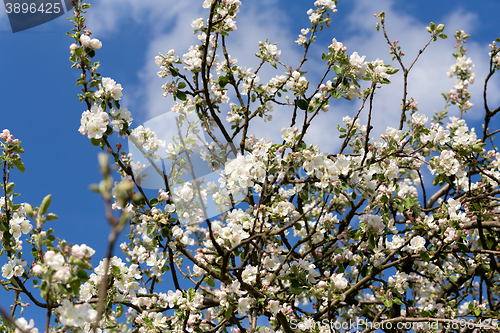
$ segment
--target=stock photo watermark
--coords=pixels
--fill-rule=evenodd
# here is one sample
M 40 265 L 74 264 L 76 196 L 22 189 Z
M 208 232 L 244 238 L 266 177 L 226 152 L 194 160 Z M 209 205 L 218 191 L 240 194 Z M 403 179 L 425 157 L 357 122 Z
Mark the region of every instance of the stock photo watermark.
M 163 175 L 167 176 L 170 193 L 180 219 L 189 224 L 195 224 L 202 220 L 214 217 L 225 212 L 228 208 L 222 203 L 229 201 L 228 193 L 220 188 L 219 180 L 228 160 L 236 158 L 233 152 L 227 151 L 216 145 L 213 139 L 205 132 L 196 115 L 192 110 L 184 110 L 181 113 L 170 111 L 147 121 L 133 132 L 129 139 L 128 150 L 132 156 L 137 173 L 137 180 L 141 187 L 147 189 L 160 189 L 165 188 L 165 179 Z M 219 155 L 220 159 L 216 161 L 209 156 Z M 233 202 L 238 202 L 238 196 L 233 196 Z
M 4 0 L 5 10 L 7 14 L 13 33 L 23 31 L 43 24 L 53 20 L 63 15 L 72 9 L 72 0 L 25 0 L 18 1 L 8 0 Z
M 290 319 L 290 327 L 295 330 L 306 331 L 313 329 L 329 329 L 330 332 L 355 332 L 362 331 L 366 329 L 381 330 L 390 330 L 394 329 L 411 331 L 425 330 L 423 331 L 436 330 L 440 328 L 455 330 L 472 329 L 498 330 L 499 324 L 497 319 L 481 319 L 473 321 L 462 318 L 458 319 L 437 319 L 427 318 L 420 321 L 389 320 L 378 322 L 373 322 L 365 318 L 359 318 L 355 320 L 340 321 L 337 319 L 316 321 L 310 318 L 300 320 L 294 319 Z

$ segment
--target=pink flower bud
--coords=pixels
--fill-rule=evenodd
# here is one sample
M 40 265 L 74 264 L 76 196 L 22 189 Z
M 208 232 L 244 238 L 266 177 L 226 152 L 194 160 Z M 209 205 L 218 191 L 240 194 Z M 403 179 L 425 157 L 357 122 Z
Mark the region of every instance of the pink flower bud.
M 33 273 L 38 275 L 41 274 L 42 274 L 43 270 L 41 265 L 37 264 L 32 268 Z

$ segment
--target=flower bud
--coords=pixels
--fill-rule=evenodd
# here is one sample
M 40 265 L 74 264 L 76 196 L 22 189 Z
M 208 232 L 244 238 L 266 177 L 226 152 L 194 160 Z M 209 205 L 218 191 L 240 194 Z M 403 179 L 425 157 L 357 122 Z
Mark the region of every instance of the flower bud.
M 43 270 L 41 265 L 37 264 L 32 268 L 32 272 L 37 275 L 42 274 Z

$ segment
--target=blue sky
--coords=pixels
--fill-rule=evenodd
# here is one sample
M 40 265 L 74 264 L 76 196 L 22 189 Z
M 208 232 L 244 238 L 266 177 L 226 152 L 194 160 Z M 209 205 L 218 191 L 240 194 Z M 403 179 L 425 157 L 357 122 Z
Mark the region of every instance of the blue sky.
M 2 46 L 0 57 L 0 129 L 9 128 L 16 138 L 22 140 L 26 153 L 22 156 L 26 169 L 25 175 L 15 170 L 10 179 L 16 183 L 16 192 L 23 194 L 16 200 L 38 206 L 45 195 L 53 194 L 50 211 L 59 215 L 59 220 L 47 222 L 46 226 L 56 229 L 55 235 L 75 244 L 85 243 L 98 251 L 94 259 L 96 265 L 103 255 L 109 229 L 105 219 L 102 198 L 88 190 L 89 184 L 101 181 L 96 159 L 99 148 L 91 145 L 88 139 L 78 133 L 81 113 L 87 109 L 76 98 L 80 88 L 74 86 L 80 72 L 70 68 L 69 46 L 73 41 L 65 34 L 72 26 L 66 19 L 69 14 L 30 30 L 13 34 L 3 8 L 0 12 L 0 42 Z M 376 33 L 374 13 L 385 11 L 388 33 L 392 40 L 398 39 L 409 63 L 429 38 L 425 28 L 431 21 L 445 24 L 449 40 L 432 43 L 410 75 L 409 92 L 419 104 L 419 112 L 432 116 L 434 110 L 440 110 L 445 105 L 440 93 L 449 91 L 455 80 L 446 78 L 446 71 L 454 62 L 452 36 L 459 27 L 471 35 L 467 44 L 469 54 L 476 66 L 476 83 L 471 87 L 473 107 L 465 117 L 480 131 L 480 121 L 484 114 L 481 98 L 489 43 L 500 35 L 500 22 L 496 17 L 500 4 L 495 1 L 479 1 L 472 6 L 470 1 L 422 1 L 371 0 L 339 1 L 338 13 L 333 16 L 332 28 L 323 33 L 311 51 L 309 60 L 306 64 L 307 78 L 314 81 L 325 68 L 319 57 L 334 36 L 345 45 L 349 54 L 356 51 L 370 61 L 380 58 L 391 64 L 390 55 L 381 33 Z M 87 26 L 103 44 L 95 59 L 101 62 L 100 74 L 114 79 L 124 87 L 121 105 L 131 110 L 135 127 L 152 118 L 168 112 L 173 103 L 161 96 L 163 80 L 157 77 L 158 67 L 153 63 L 157 52 L 165 53 L 172 48 L 181 56 L 190 45 L 198 42 L 192 32 L 191 21 L 208 14 L 201 6 L 202 0 L 107 0 L 93 2 L 88 12 Z M 313 6 L 313 1 L 297 0 L 254 0 L 243 2 L 235 38 L 229 45 L 229 51 L 242 65 L 255 68 L 258 60 L 253 56 L 258 50 L 258 42 L 267 38 L 282 50 L 282 60 L 295 67 L 303 50 L 294 43 L 301 28 L 310 27 L 306 11 Z M 346 115 L 354 115 L 357 103 L 340 103 L 332 106 L 328 113 L 322 114 L 306 139 L 320 145 L 324 151 L 334 151 L 338 145 L 335 132 L 330 131 Z M 379 134 L 387 126 L 396 126 L 399 121 L 399 106 L 402 94 L 400 82 L 401 74 L 391 78 L 395 85 L 382 88 L 375 100 L 375 125 Z M 289 123 L 289 116 L 283 110 L 276 110 L 273 122 L 252 127 L 250 133 L 276 139 L 280 137 L 279 129 Z M 489 91 L 491 105 L 496 106 L 500 103 L 499 80 L 494 78 Z M 0 293 L 1 304 L 10 304 L 13 296 Z M 284 71 L 266 71 L 260 82 Z M 42 319 L 33 313 L 38 328 L 42 327 Z M 2 256 L 0 266 L 6 261 Z

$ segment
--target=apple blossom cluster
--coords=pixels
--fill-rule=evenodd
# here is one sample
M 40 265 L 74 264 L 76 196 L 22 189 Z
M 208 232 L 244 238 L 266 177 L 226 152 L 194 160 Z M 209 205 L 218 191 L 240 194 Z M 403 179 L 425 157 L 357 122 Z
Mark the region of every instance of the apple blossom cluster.
M 236 30 L 236 15 L 239 11 L 239 7 L 242 3 L 238 0 L 229 0 L 221 2 L 216 2 L 213 20 L 217 20 L 223 18 L 220 23 L 214 29 L 219 32 L 227 32 Z M 213 50 L 216 46 L 215 36 L 209 35 L 208 40 L 210 48 L 207 48 L 206 59 L 202 59 L 203 52 L 200 52 L 200 46 L 191 46 L 188 53 L 187 53 L 182 56 L 182 62 L 186 65 L 183 69 L 194 72 L 199 71 L 202 65 L 203 61 L 211 62 L 213 57 L 214 60 L 218 59 Z M 162 66 L 162 71 L 157 74 L 163 78 L 167 75 L 166 70 L 180 58 L 174 57 L 173 54 L 162 56 L 163 60 L 157 59 L 156 61 L 157 65 Z M 198 19 L 192 22 L 192 25 L 195 29 L 194 33 L 198 33 L 198 39 L 204 44 L 207 40 L 207 35 L 208 27 L 203 27 L 203 19 Z M 203 8 L 210 8 L 214 3 L 214 1 L 206 0 L 203 4 Z
M 256 56 L 260 58 L 264 61 L 268 61 L 272 64 L 275 62 L 279 61 L 280 56 L 282 51 L 277 48 L 277 43 L 272 44 L 266 40 L 266 43 L 260 42 L 259 43 L 260 54 L 256 54 Z
M 299 46 L 303 46 L 307 41 L 307 36 L 311 30 L 308 28 L 306 29 L 301 29 L 301 33 L 296 41 L 295 41 Z
M 184 54 L 182 58 L 182 60 L 185 65 L 184 70 L 195 71 L 199 71 L 201 67 L 202 63 L 202 53 L 200 50 L 199 46 L 191 46 L 188 53 Z M 213 54 L 209 52 L 208 57 L 209 57 Z
M 475 76 L 474 65 L 471 59 L 466 57 L 466 53 L 467 49 L 463 47 L 469 35 L 462 30 L 458 30 L 455 36 L 457 43 L 456 47 L 458 52 L 453 55 L 456 57 L 456 64 L 452 65 L 447 73 L 447 77 L 451 78 L 455 76 L 457 80 L 453 87 L 445 96 L 447 102 L 457 105 L 462 113 L 462 112 L 470 109 L 473 105 L 470 101 L 471 94 L 468 91 L 468 85 L 474 83 Z
M 30 221 L 25 217 L 25 210 L 22 206 L 17 212 L 14 212 L 9 223 L 9 231 L 19 245 L 23 244 L 20 238 L 23 233 L 25 235 L 31 232 L 33 228 Z
M 245 192 L 247 189 L 255 186 L 256 182 L 260 183 L 264 182 L 264 178 L 266 177 L 266 173 L 264 161 L 260 160 L 262 156 L 255 156 L 253 153 L 245 156 L 239 155 L 234 159 L 227 162 L 223 171 L 224 177 L 219 180 L 222 186 L 227 188 L 230 193 L 235 194 Z
M 13 276 L 20 277 L 24 274 L 27 264 L 26 260 L 22 259 L 20 259 L 13 257 L 15 258 L 10 258 L 8 262 L 2 266 L 2 276 L 6 279 L 11 279 Z
M 319 272 L 316 270 L 316 266 L 308 261 L 300 259 L 299 261 L 293 261 L 290 265 L 286 264 L 282 265 L 281 268 L 279 278 L 286 279 L 288 275 L 292 274 L 298 277 L 303 277 L 303 281 L 310 285 L 317 283 L 320 276 Z
M 70 327 L 78 327 L 84 329 L 85 327 L 88 332 L 90 328 L 90 324 L 96 320 L 97 312 L 90 304 L 86 303 L 74 305 L 68 300 L 64 299 L 61 307 L 56 311 L 58 311 L 61 324 Z
M 228 32 L 236 30 L 236 24 L 235 20 L 237 17 L 236 15 L 240 10 L 241 1 L 237 0 L 216 1 L 214 0 L 205 0 L 203 3 L 203 8 L 209 8 L 215 4 L 216 4 L 213 20 L 215 22 L 221 20 L 221 26 L 215 31 L 221 32 L 223 31 Z
M 287 87 L 289 87 L 291 91 L 295 91 L 296 94 L 299 95 L 303 94 L 308 89 L 308 85 L 309 83 L 306 78 L 306 77 L 301 75 L 299 71 L 293 71 L 288 79 L 286 83 Z
M 102 47 L 102 43 L 100 40 L 96 39 L 92 39 L 86 34 L 82 34 L 79 39 L 80 45 L 86 48 L 92 49 L 97 50 L 95 49 L 99 49 Z M 82 51 L 76 43 L 74 43 L 70 45 L 70 49 L 71 53 L 75 55 L 82 52 L 80 51 Z
M 329 11 L 335 13 L 337 12 L 336 5 L 336 0 L 318 0 L 313 3 L 318 8 L 315 10 L 311 8 L 307 12 L 308 16 L 309 14 L 309 19 L 314 27 L 322 23 L 328 23 L 332 20 L 327 16 L 327 18 L 323 18 L 323 15 Z
M 494 65 L 496 69 L 499 69 L 500 67 L 500 57 L 499 50 L 497 46 L 497 41 L 499 40 L 495 40 L 489 45 L 491 49 L 491 50 L 489 53 L 489 55 L 491 59 L 491 61 Z
M 94 104 L 91 109 L 83 112 L 81 118 L 81 125 L 79 129 L 80 134 L 85 135 L 90 139 L 101 139 L 106 132 L 107 131 L 107 127 L 110 123 L 110 119 L 108 113 L 105 112 L 100 105 L 96 105 Z
M 328 47 L 329 50 L 334 52 L 337 53 L 345 53 L 345 52 L 347 49 L 344 45 L 335 38 L 334 39 L 333 37 L 332 42 Z
M 117 132 L 121 133 L 127 130 L 132 123 L 133 118 L 131 116 L 131 112 L 126 108 L 122 108 L 118 109 L 112 108 L 109 113 L 112 119 L 110 122 L 110 126 L 112 126 L 113 130 Z
M 102 43 L 97 39 L 92 39 L 87 35 L 82 34 L 80 37 L 81 46 L 88 47 L 95 49 L 99 49 L 102 47 Z
M 110 78 L 102 78 L 101 83 L 97 92 L 95 92 L 95 96 L 96 98 L 107 99 L 120 100 L 123 95 L 122 91 L 123 89 L 121 85 L 122 84 L 117 84 L 116 81 Z
M 175 50 L 171 49 L 164 55 L 156 56 L 155 59 L 155 65 L 160 66 L 160 70 L 157 74 L 160 78 L 164 78 L 169 74 L 169 70 L 173 65 L 175 63 L 180 63 L 180 57 L 175 55 Z
M 141 125 L 140 125 L 132 131 L 129 138 L 135 145 L 142 148 L 146 152 L 152 154 L 156 153 L 161 147 L 165 147 L 166 144 L 165 141 L 158 139 L 156 134 L 149 128 L 145 128 Z

